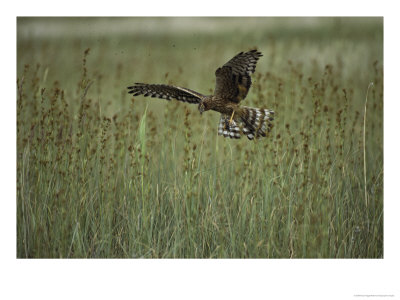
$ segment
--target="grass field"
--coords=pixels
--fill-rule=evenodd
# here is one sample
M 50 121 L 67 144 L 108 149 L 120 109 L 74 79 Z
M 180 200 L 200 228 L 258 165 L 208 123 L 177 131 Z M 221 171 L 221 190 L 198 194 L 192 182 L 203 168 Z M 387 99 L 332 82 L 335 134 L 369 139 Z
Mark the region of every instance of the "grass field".
M 104 19 L 100 18 L 17 18 L 17 258 L 383 258 L 383 18 L 165 18 Z M 196 105 L 130 96 L 125 88 L 135 82 L 167 83 L 190 88 L 205 94 L 212 94 L 215 83 L 214 71 L 239 52 L 256 48 L 263 53 L 253 77 L 253 85 L 243 105 L 275 110 L 274 126 L 269 136 L 255 141 L 226 139 L 217 135 L 219 113 L 209 111 L 200 116 Z

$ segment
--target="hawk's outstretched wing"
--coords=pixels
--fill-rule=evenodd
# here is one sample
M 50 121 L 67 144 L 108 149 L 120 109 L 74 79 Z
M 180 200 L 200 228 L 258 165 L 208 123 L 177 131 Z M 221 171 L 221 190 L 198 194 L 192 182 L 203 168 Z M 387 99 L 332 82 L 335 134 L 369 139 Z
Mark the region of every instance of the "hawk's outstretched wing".
M 255 49 L 244 53 L 242 52 L 238 54 L 229 61 L 222 67 L 217 69 L 215 74 L 216 76 L 216 86 L 214 94 L 232 101 L 238 103 L 245 98 L 251 85 L 251 79 L 250 75 L 255 71 L 257 60 L 263 55 Z
M 155 97 L 168 100 L 175 99 L 183 102 L 194 103 L 199 103 L 204 96 L 201 94 L 186 88 L 177 87 L 168 85 L 160 84 L 153 84 L 135 83 L 135 85 L 128 87 L 129 93 L 133 94 L 133 96 L 141 95 L 146 96 Z

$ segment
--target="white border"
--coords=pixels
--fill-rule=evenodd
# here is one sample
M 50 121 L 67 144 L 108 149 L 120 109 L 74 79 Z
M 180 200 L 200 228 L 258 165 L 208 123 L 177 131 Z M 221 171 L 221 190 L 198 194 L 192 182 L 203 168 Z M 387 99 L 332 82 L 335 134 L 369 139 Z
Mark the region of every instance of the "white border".
M 400 295 L 398 280 L 398 262 L 399 250 L 398 235 L 399 193 L 396 188 L 398 184 L 398 119 L 400 98 L 398 88 L 399 74 L 398 11 L 397 6 L 374 1 L 281 1 L 274 3 L 263 1 L 219 1 L 190 1 L 114 1 L 106 3 L 73 1 L 57 4 L 53 1 L 19 1 L 2 8 L 2 41 L 1 54 L 4 64 L 1 71 L 3 115 L 1 119 L 2 141 L 1 181 L 3 193 L 1 199 L 1 277 L 3 299 L 118 299 L 124 297 L 140 299 L 258 299 L 262 298 L 277 299 L 355 299 L 354 294 L 395 294 L 389 299 L 398 299 Z M 142 15 L 235 16 L 250 15 L 273 16 L 385 16 L 385 22 L 385 175 L 385 210 L 385 258 L 371 260 L 169 260 L 15 260 L 16 247 L 15 212 L 15 170 L 16 156 L 15 139 L 16 131 L 15 108 L 16 16 L 33 16 L 69 16 L 103 15 L 114 16 Z

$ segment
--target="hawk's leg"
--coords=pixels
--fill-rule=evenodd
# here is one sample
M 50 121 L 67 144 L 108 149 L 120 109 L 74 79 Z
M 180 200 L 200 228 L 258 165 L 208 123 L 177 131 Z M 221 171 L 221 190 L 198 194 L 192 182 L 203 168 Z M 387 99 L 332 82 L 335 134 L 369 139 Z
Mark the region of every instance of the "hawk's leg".
M 228 130 L 230 128 L 230 124 L 228 120 L 228 118 L 225 118 L 223 122 L 224 123 L 223 128 L 223 130 Z
M 231 117 L 229 121 L 229 125 L 231 125 L 231 123 L 232 123 L 235 112 L 236 111 L 233 111 Z

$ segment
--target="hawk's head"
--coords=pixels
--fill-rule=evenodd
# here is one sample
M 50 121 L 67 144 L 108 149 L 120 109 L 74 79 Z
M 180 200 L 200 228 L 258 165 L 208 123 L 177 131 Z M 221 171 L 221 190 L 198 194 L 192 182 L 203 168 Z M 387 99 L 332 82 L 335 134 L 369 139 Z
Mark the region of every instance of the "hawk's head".
M 200 101 L 198 108 L 201 115 L 204 111 L 208 110 L 206 108 L 206 107 L 205 103 L 203 101 L 201 103 Z
M 209 110 L 210 108 L 207 102 L 207 98 L 205 99 L 199 103 L 198 108 L 201 114 L 205 111 Z

